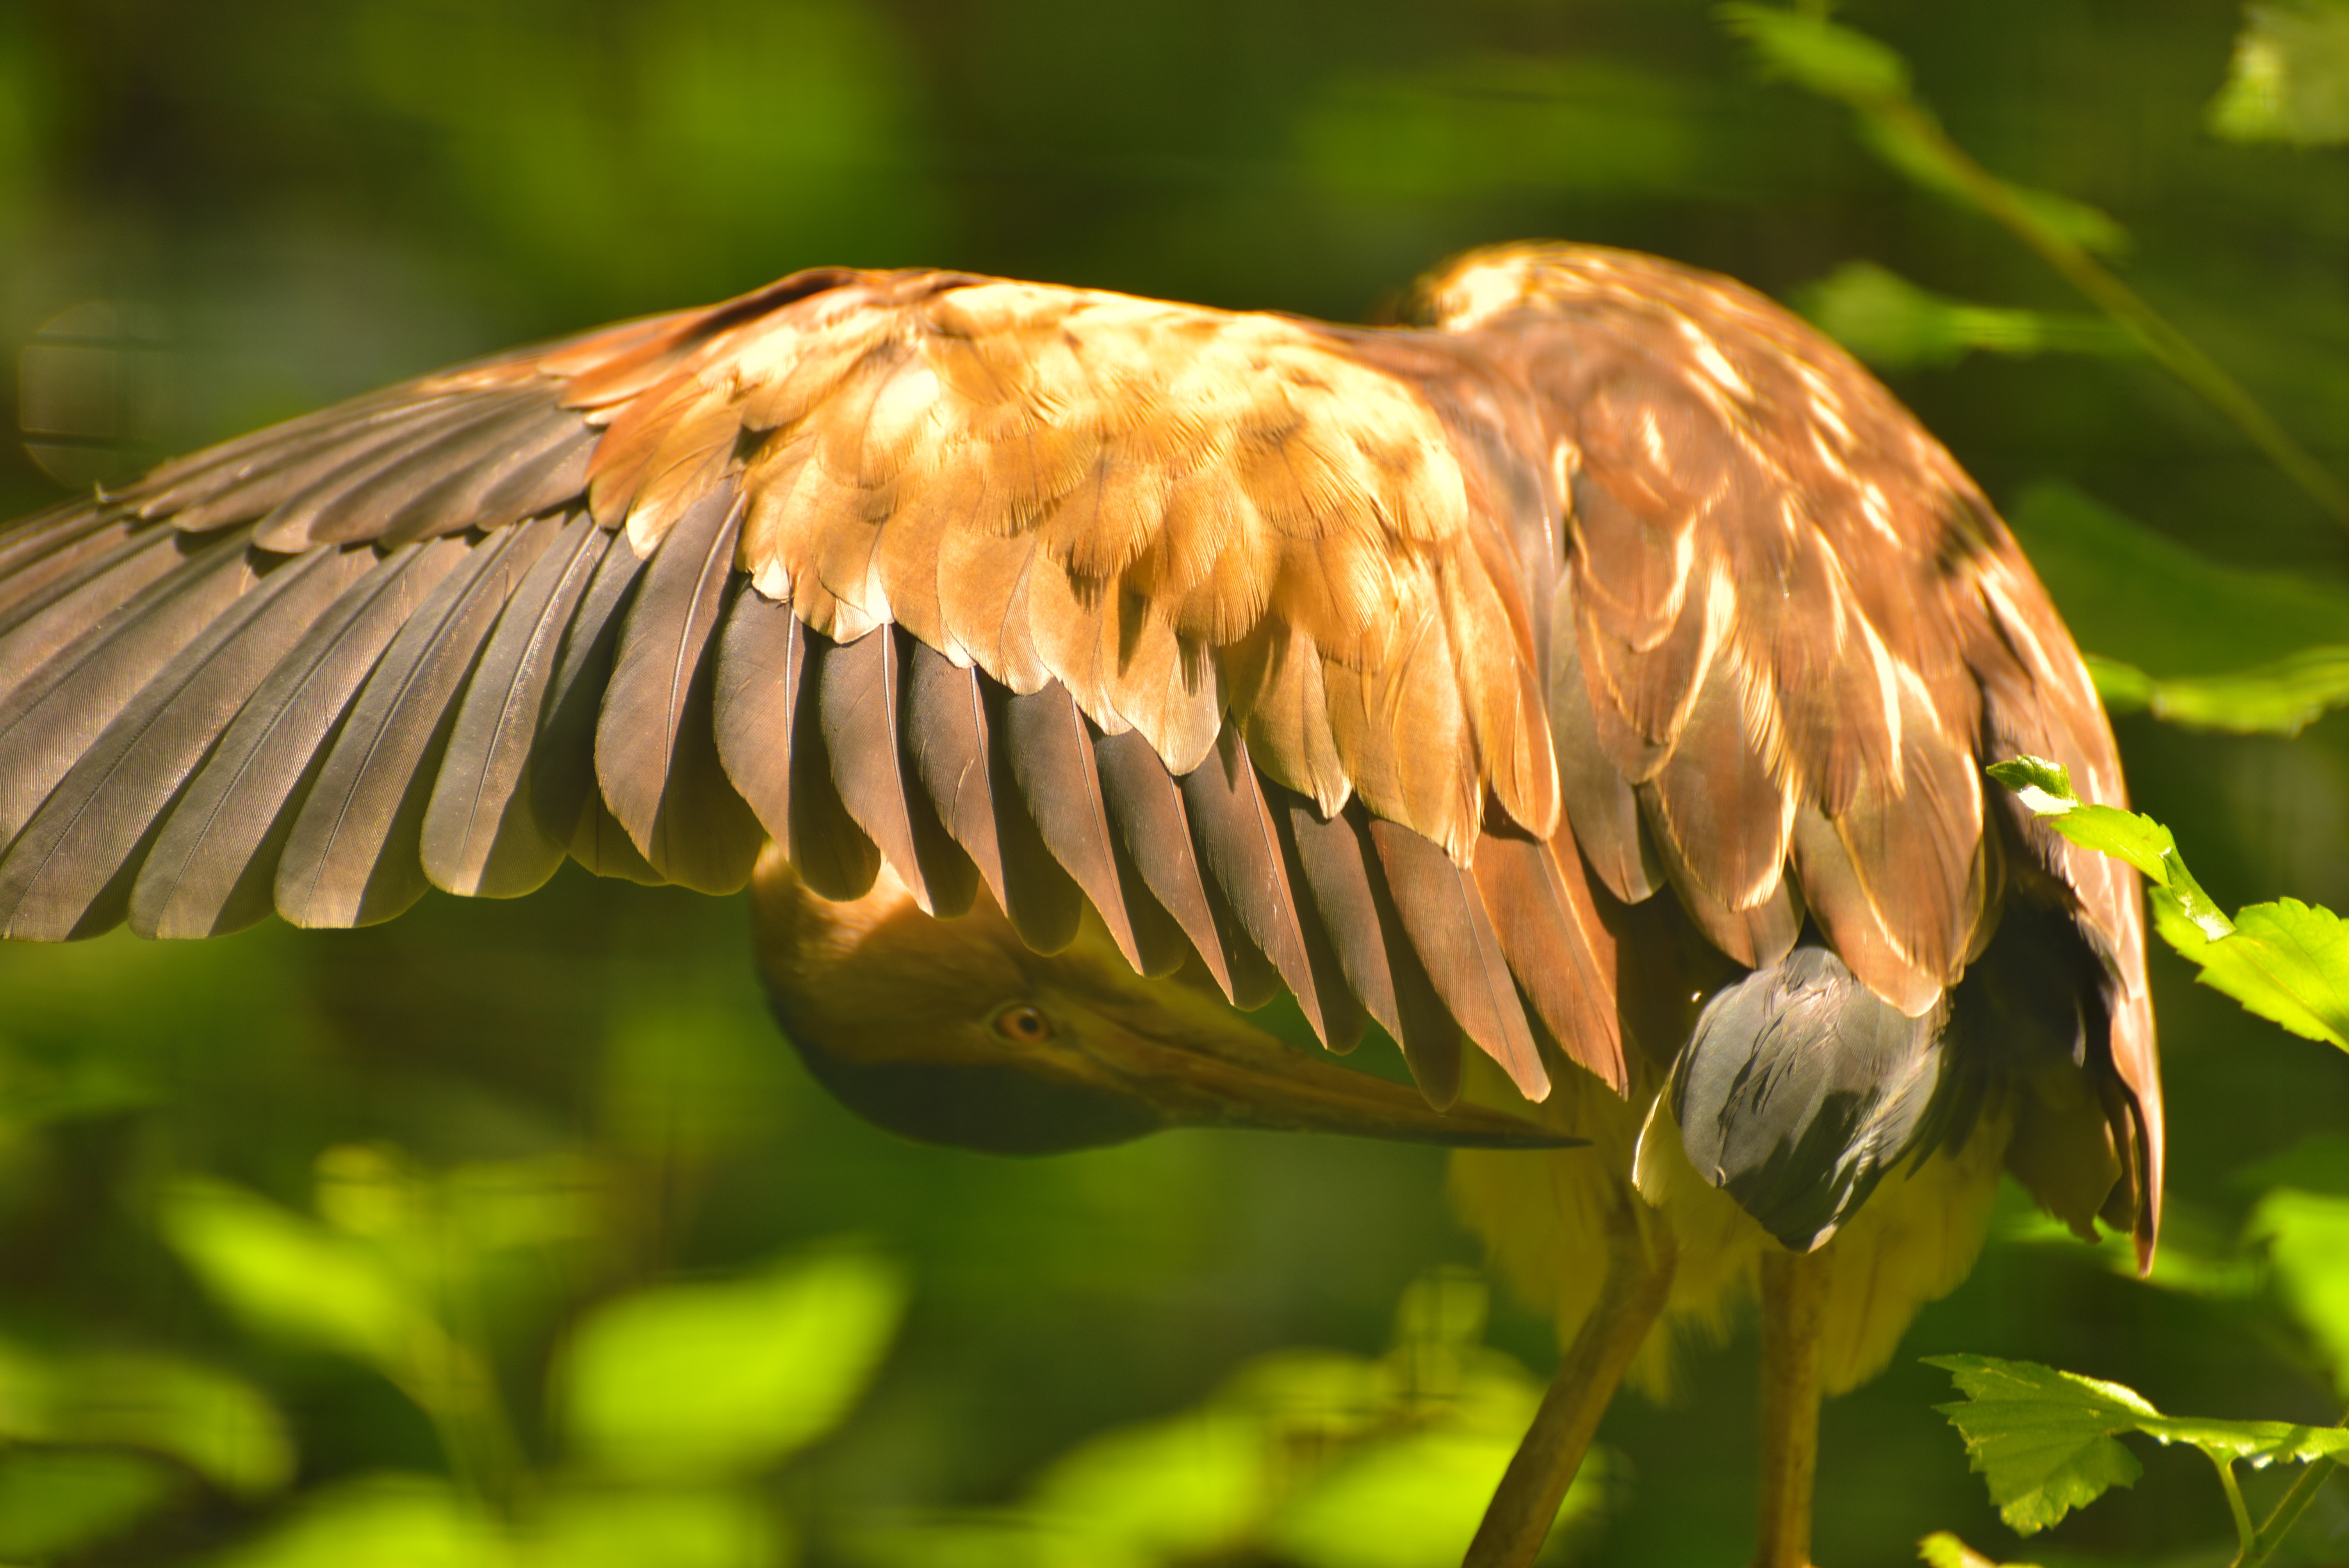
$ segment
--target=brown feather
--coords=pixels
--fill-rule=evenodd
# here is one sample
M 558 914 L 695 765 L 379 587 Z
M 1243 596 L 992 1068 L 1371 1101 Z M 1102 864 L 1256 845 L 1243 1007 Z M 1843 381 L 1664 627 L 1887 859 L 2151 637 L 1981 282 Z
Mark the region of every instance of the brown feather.
M 1531 1015 L 1568 1058 L 1598 1077 L 1619 1094 L 1626 1091 L 1628 1078 L 1609 976 L 1612 952 L 1602 961 L 1597 945 L 1606 942 L 1570 834 L 1543 842 L 1512 830 L 1489 831 L 1478 846 L 1474 876 L 1495 938 Z
M 292 548 L 295 542 L 347 542 L 381 540 L 409 505 L 450 479 L 491 484 L 517 456 L 529 454 L 552 434 L 560 438 L 581 428 L 579 416 L 553 407 L 547 388 L 483 397 L 471 417 L 419 443 L 403 443 L 397 456 L 337 490 L 273 515 L 269 526 L 290 536 L 285 545 L 264 539 L 266 548 Z
M 711 732 L 714 672 L 707 656 L 725 601 L 742 502 L 731 487 L 712 491 L 686 510 L 653 555 L 621 633 L 595 732 L 595 775 L 606 803 L 651 866 L 667 881 L 708 892 L 731 892 L 746 883 L 764 836 L 758 820 L 727 779 Z
M 109 623 L 110 618 L 160 579 L 184 570 L 201 545 L 168 529 L 152 530 L 79 563 L 79 569 L 55 576 L 41 592 L 26 594 L 0 614 L 0 703 L 27 677 L 36 676 L 50 657 L 69 644 Z
M 1001 909 L 1009 905 L 989 758 L 986 701 L 979 686 L 983 678 L 974 667 L 957 667 L 944 655 L 917 641 L 907 656 L 903 740 L 916 777 L 942 828 L 963 848 Z
M 885 625 L 854 643 L 831 651 L 822 670 L 820 718 L 840 799 L 927 913 L 949 917 L 969 909 L 978 882 L 974 866 L 941 825 L 917 779 L 908 779 L 901 739 L 906 732 L 901 710 L 905 686 L 903 633 Z
M 1335 1000 L 1325 1000 L 1312 967 L 1297 907 L 1297 897 L 1277 826 L 1243 739 L 1227 726 L 1206 761 L 1180 779 L 1198 862 L 1251 943 L 1272 964 L 1324 1044 L 1332 1042 Z
M 1423 1088 L 1456 1081 L 1457 1028 L 1426 987 L 1399 929 L 1390 932 L 1372 884 L 1381 875 L 1374 854 L 1358 830 L 1354 812 L 1324 818 L 1308 799 L 1275 786 L 1267 795 L 1280 816 L 1309 936 L 1317 923 L 1337 971 L 1319 986 L 1325 997 L 1343 988 L 1401 1047 Z
M 142 531 L 138 520 L 124 515 L 118 509 L 75 499 L 0 528 L 0 629 L 14 624 L 16 610 L 28 597 L 41 593 L 60 577 L 83 573 L 91 562 L 112 554 Z
M 326 551 L 285 562 L 210 624 L 137 693 L 81 755 L 0 859 L 0 935 L 37 941 L 97 934 L 127 915 L 132 882 L 166 812 L 216 740 L 272 670 L 342 593 L 376 564 L 372 551 Z
M 149 585 L 123 606 L 53 655 L 0 701 L 0 846 L 15 839 L 44 800 L 113 722 L 190 645 L 197 642 L 263 580 L 242 533 L 222 536 L 191 550 L 192 560 Z
M 381 396 L 308 416 L 168 465 L 128 490 L 119 499 L 144 520 L 168 516 L 175 528 L 194 532 L 258 519 L 339 469 L 357 466 L 471 413 L 471 397 L 397 388 Z
M 746 578 L 738 580 L 719 632 L 713 727 L 719 757 L 730 779 L 776 842 L 792 842 L 792 789 L 796 774 L 794 749 L 801 706 L 814 706 L 809 676 L 809 634 L 789 603 L 770 598 Z
M 1135 921 L 1128 904 L 1149 897 L 1140 886 L 1129 888 L 1120 877 L 1106 807 L 1102 800 L 1089 727 L 1069 692 L 1056 683 L 1035 693 L 1010 696 L 1003 705 L 1004 723 L 996 737 L 1021 799 L 1045 846 L 1092 902 L 1122 954 L 1139 974 L 1148 972 L 1135 938 Z
M 277 868 L 274 895 L 278 913 L 297 926 L 345 926 L 375 923 L 409 908 L 431 886 L 422 856 L 422 830 L 463 696 L 494 625 L 537 560 L 560 538 L 564 520 L 551 517 L 470 545 L 470 556 L 442 580 L 368 676 L 295 818 Z
M 173 806 L 133 885 L 129 923 L 142 936 L 198 937 L 245 928 L 269 914 L 280 851 L 347 709 L 367 676 L 418 608 L 470 552 L 460 541 L 404 549 L 387 556 L 316 620 L 242 707 Z
M 1034 801 L 1028 799 L 1013 761 L 1009 707 L 1016 695 L 973 671 L 972 676 L 984 705 L 983 728 L 988 741 L 988 792 L 1004 881 L 1003 910 L 1025 945 L 1040 954 L 1059 953 L 1077 937 L 1086 897 L 1082 889 L 1048 843 L 1036 820 Z
M 850 902 L 870 890 L 880 870 L 880 851 L 848 811 L 837 790 L 816 694 L 821 690 L 823 665 L 839 651 L 839 645 L 813 633 L 793 634 L 795 641 L 783 646 L 771 631 L 761 637 L 769 668 L 779 652 L 787 659 L 781 694 L 761 694 L 760 705 L 781 704 L 774 717 L 789 717 L 788 786 L 779 791 L 771 785 L 763 801 L 766 810 L 780 810 L 784 831 L 778 839 L 811 891 L 833 902 Z M 733 687 L 741 716 L 730 727 L 746 743 L 737 747 L 737 755 L 746 755 L 765 738 L 748 733 L 744 725 L 761 710 L 748 700 L 761 665 L 746 661 L 744 679 Z M 755 612 L 761 621 L 775 625 L 776 609 L 762 603 Z M 763 771 L 772 770 L 773 758 L 761 756 L 757 766 Z M 783 605 L 780 612 L 788 615 L 794 606 Z
M 1235 996 L 1233 972 L 1237 959 L 1229 950 L 1237 934 L 1218 920 L 1193 848 L 1191 827 L 1178 785 L 1139 730 L 1099 737 L 1094 748 L 1102 798 L 1120 849 L 1155 900 L 1172 918 L 1228 999 Z
M 578 770 L 576 796 L 585 796 L 593 761 L 555 745 L 538 748 L 543 726 L 557 706 L 555 677 L 574 616 L 587 599 L 613 538 L 580 511 L 560 520 L 560 534 L 536 560 L 506 604 L 464 692 L 420 830 L 419 856 L 433 884 L 463 895 L 509 897 L 533 891 L 557 871 L 574 832 L 579 811 L 575 797 L 566 816 L 541 816 L 534 773 L 568 765 Z M 623 549 L 631 583 L 639 562 Z M 590 723 L 580 724 L 575 739 L 589 741 Z
M 516 418 L 512 432 L 469 455 L 467 460 L 434 475 L 413 496 L 394 507 L 388 497 L 369 499 L 384 512 L 372 536 L 390 544 L 470 530 L 492 531 L 577 498 L 596 431 L 569 411 L 541 406 Z
M 1664 882 L 1663 868 L 1647 837 L 1634 789 L 1603 753 L 1578 650 L 1578 622 L 1573 610 L 1571 576 L 1561 579 L 1557 594 L 1557 624 L 1552 640 L 1547 709 L 1566 813 L 1577 841 L 1607 888 L 1619 902 L 1637 904 L 1653 894 Z
M 1485 904 L 1474 878 L 1431 841 L 1393 823 L 1372 818 L 1366 825 L 1409 942 L 1444 1005 L 1471 1039 L 1501 1066 L 1527 1100 L 1547 1099 L 1550 1088 Z

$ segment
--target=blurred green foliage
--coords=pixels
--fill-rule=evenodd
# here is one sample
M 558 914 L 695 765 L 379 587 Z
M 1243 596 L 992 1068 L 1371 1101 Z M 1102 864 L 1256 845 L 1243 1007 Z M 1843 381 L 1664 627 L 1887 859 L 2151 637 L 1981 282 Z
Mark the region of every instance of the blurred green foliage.
M 1275 1560 L 1310 1568 L 1407 1568 L 1454 1561 L 1462 1554 L 1541 1396 L 1541 1385 L 1517 1360 L 1481 1345 L 1489 1301 L 1482 1280 L 1455 1267 L 1422 1276 L 1402 1296 L 1392 1346 L 1379 1359 L 1306 1348 L 1272 1352 L 1241 1365 L 1199 1406 L 1172 1417 L 1095 1435 L 1051 1462 L 1011 1506 L 897 1522 L 868 1529 L 855 1555 L 876 1568 L 1167 1568 L 1185 1563 Z M 1557 1558 L 1604 1520 L 1614 1460 L 1596 1452 L 1562 1502 L 1547 1562 Z
M 2214 134 L 2240 142 L 2277 141 L 2304 145 L 2329 145 L 2349 140 L 2349 6 L 2333 0 L 2285 0 L 2282 3 L 2248 5 L 2226 84 L 2209 108 L 2208 122 Z
M 1882 369 L 2011 517 L 2114 696 L 2136 802 L 2178 833 L 2219 907 L 2295 898 L 2349 908 L 2349 727 L 2329 649 L 2349 646 L 2349 588 L 2338 524 L 2242 418 L 2047 258 L 2085 258 L 2199 352 L 2321 472 L 2349 473 L 2349 166 L 2342 163 L 2337 5 L 1869 0 L 1800 14 L 1675 0 L 0 0 L 0 332 L 21 351 L 0 397 L 27 439 L 0 453 L 0 501 L 13 514 L 78 485 L 441 362 L 748 288 L 799 265 L 937 263 L 1354 320 L 1450 251 L 1537 233 L 1631 246 L 1722 269 L 1802 306 Z M 1477 1294 L 1432 1264 L 1473 1265 L 1431 1150 L 1206 1133 L 1027 1163 L 908 1148 L 854 1122 L 789 1061 L 750 984 L 741 907 L 571 872 L 519 906 L 434 900 L 379 930 L 0 952 L 0 1561 L 67 1563 L 708 1564 L 1101 1562 L 1444 1563 L 1553 1353 L 1546 1325 L 1500 1300 L 1438 1333 L 1414 1312 Z M 2161 1408 L 2332 1422 L 2349 1336 L 2338 1267 L 2349 1058 L 2284 1037 L 2156 955 L 2172 1126 L 2168 1249 L 2149 1287 L 2130 1281 L 2125 1244 L 2055 1243 L 2015 1196 L 1973 1280 L 1919 1320 L 1908 1350 L 2044 1363 L 2123 1383 Z M 1743 1562 L 1755 1451 L 1751 1335 L 1691 1351 L 1683 1406 L 1619 1405 L 1557 1550 L 1594 1563 Z M 2015 1553 L 1941 1420 L 1942 1376 L 1907 1359 L 1826 1413 L 1817 1557 L 1826 1563 L 1905 1559 L 1928 1529 Z M 2224 1560 L 2226 1530 L 2199 1457 L 2148 1448 L 2148 1480 L 2057 1525 L 2037 1562 Z M 2336 1557 L 2349 1521 L 2335 1483 L 2292 1542 Z M 2242 1478 L 2262 1512 L 2286 1480 Z

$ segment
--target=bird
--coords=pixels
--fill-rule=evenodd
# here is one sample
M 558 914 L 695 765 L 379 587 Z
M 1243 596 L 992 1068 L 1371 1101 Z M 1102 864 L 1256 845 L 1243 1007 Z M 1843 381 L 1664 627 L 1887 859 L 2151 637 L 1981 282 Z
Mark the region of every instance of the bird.
M 2160 1209 L 2164 1121 L 2135 873 L 2054 835 L 1982 772 L 2018 753 L 2064 764 L 2084 800 L 2126 803 L 2116 748 L 2077 647 L 1984 494 L 1885 387 L 1799 318 L 1727 278 L 1621 250 L 1531 241 L 1467 253 L 1422 278 L 1392 325 L 1351 326 L 938 270 L 812 269 L 738 298 L 458 366 L 196 453 L 0 530 L 0 937 L 211 936 L 271 917 L 314 928 L 388 920 L 429 892 L 517 897 L 574 859 L 600 874 L 753 897 L 756 960 L 782 1029 L 814 1077 L 859 1114 L 912 1137 L 1012 1153 L 1084 1146 L 1192 1122 L 1365 1132 L 1454 1143 L 1453 1192 L 1506 1280 L 1559 1324 L 1561 1367 L 1468 1555 L 1475 1568 L 1529 1563 L 1618 1381 L 1668 1377 L 1671 1343 L 1750 1293 L 1761 1301 L 1764 1425 L 1757 1563 L 1808 1563 L 1818 1400 L 1879 1367 L 1917 1307 L 1964 1276 L 2002 1169 L 2083 1237 L 2126 1230 L 2148 1267 Z M 1283 993 L 1332 1052 L 1391 1037 L 1412 1089 L 1280 1046 L 1247 1015 Z

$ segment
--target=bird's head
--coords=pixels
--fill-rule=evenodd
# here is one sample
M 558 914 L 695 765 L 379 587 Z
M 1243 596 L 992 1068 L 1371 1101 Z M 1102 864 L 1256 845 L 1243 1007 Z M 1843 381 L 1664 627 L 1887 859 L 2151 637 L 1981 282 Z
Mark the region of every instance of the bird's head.
M 880 1126 L 916 1140 L 998 1152 L 1042 1153 L 1105 1145 L 1175 1126 L 1224 1126 L 1329 1132 L 1475 1147 L 1553 1147 L 1572 1141 L 1498 1111 L 1466 1106 L 1439 1113 L 1408 1087 L 1319 1059 L 1249 1023 L 1201 975 L 1137 976 L 1091 915 L 1072 945 L 1049 957 L 1030 951 L 983 892 L 968 914 L 941 921 L 925 913 L 886 866 L 864 898 L 833 903 L 809 891 L 771 845 L 752 882 L 757 963 L 777 1018 L 816 1078 L 853 1110 Z

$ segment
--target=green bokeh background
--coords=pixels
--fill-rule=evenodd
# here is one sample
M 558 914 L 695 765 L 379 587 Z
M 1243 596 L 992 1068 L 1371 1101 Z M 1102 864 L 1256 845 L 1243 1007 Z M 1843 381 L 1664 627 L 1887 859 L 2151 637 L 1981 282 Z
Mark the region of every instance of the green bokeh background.
M 61 343 L 101 300 L 137 337 L 86 439 L 0 449 L 0 513 L 30 511 L 88 479 L 505 345 L 741 291 L 799 266 L 935 264 L 1350 320 L 1454 250 L 1531 234 L 1630 245 L 1731 273 L 1784 299 L 1859 259 L 1953 298 L 2060 313 L 2085 307 L 2005 232 L 1903 181 L 1855 140 L 1843 110 L 1763 79 L 1703 5 L 1670 0 L 1135 0 L 247 1 L 0 0 L 0 345 Z M 1477 1251 L 1445 1212 L 1438 1154 L 1335 1140 L 1187 1133 L 1085 1156 L 1015 1162 L 912 1147 L 864 1127 L 816 1091 L 772 1034 L 749 971 L 744 903 L 595 881 L 574 868 L 518 905 L 434 898 L 386 928 L 304 934 L 273 925 L 196 948 L 109 938 L 70 950 L 0 949 L 0 1337 L 34 1347 L 144 1346 L 233 1369 L 282 1411 L 299 1456 L 287 1490 L 243 1497 L 174 1466 L 160 1503 L 67 1563 L 178 1563 L 253 1537 L 301 1497 L 378 1470 L 440 1471 L 433 1425 L 377 1369 L 249 1331 L 159 1238 L 159 1193 L 202 1175 L 313 1212 L 322 1152 L 363 1146 L 425 1172 L 575 1159 L 594 1171 L 585 1220 L 468 1286 L 523 1449 L 544 1464 L 561 1445 L 545 1391 L 564 1327 L 598 1299 L 673 1276 L 725 1278 L 843 1233 L 897 1261 L 911 1305 L 869 1394 L 828 1438 L 757 1482 L 809 1562 L 857 1561 L 860 1522 L 1001 1503 L 1090 1434 L 1191 1407 L 1247 1358 L 1285 1346 L 1380 1353 L 1408 1281 Z M 2118 267 L 2339 473 L 2349 458 L 2349 153 L 2221 141 L 2204 128 L 2242 18 L 2220 4 L 1873 0 L 1837 13 L 1900 48 L 1954 136 L 1999 173 L 2101 207 L 2130 237 Z M 1963 1290 L 1924 1314 L 1889 1375 L 1826 1410 L 1816 1554 L 1826 1564 L 1899 1562 L 1934 1528 L 2012 1553 L 1916 1357 L 1951 1350 L 2026 1357 L 2129 1383 L 2172 1411 L 2329 1420 L 2338 1414 L 2317 1348 L 2265 1294 L 2220 1300 L 2135 1285 L 2080 1249 L 1995 1243 Z M 1975 354 L 1893 384 L 2002 504 L 2058 479 L 2159 533 L 2228 563 L 2339 582 L 2341 531 L 2201 402 L 2141 357 Z M 2296 740 L 2212 738 L 2129 718 L 2118 727 L 2139 802 L 2171 823 L 2221 903 L 2291 894 L 2349 907 L 2349 723 L 2328 719 Z M 2236 1015 L 2155 955 L 2173 1131 L 2173 1234 L 2222 1251 L 2260 1191 L 2236 1172 L 2349 1117 L 2349 1060 Z M 1691 1359 L 1685 1401 L 1612 1411 L 1610 1513 L 1572 1544 L 1590 1563 L 1736 1564 L 1748 1553 L 1755 1420 L 1751 1331 Z M 2200 1460 L 2148 1450 L 2147 1480 L 2064 1525 L 2054 1549 L 2151 1562 L 2227 1533 Z M 1544 1324 L 1496 1303 L 1490 1339 L 1544 1375 L 1555 1358 Z M 2127 606 L 2080 630 L 2125 638 Z M 2328 1500 L 2309 1534 L 2349 1524 Z

